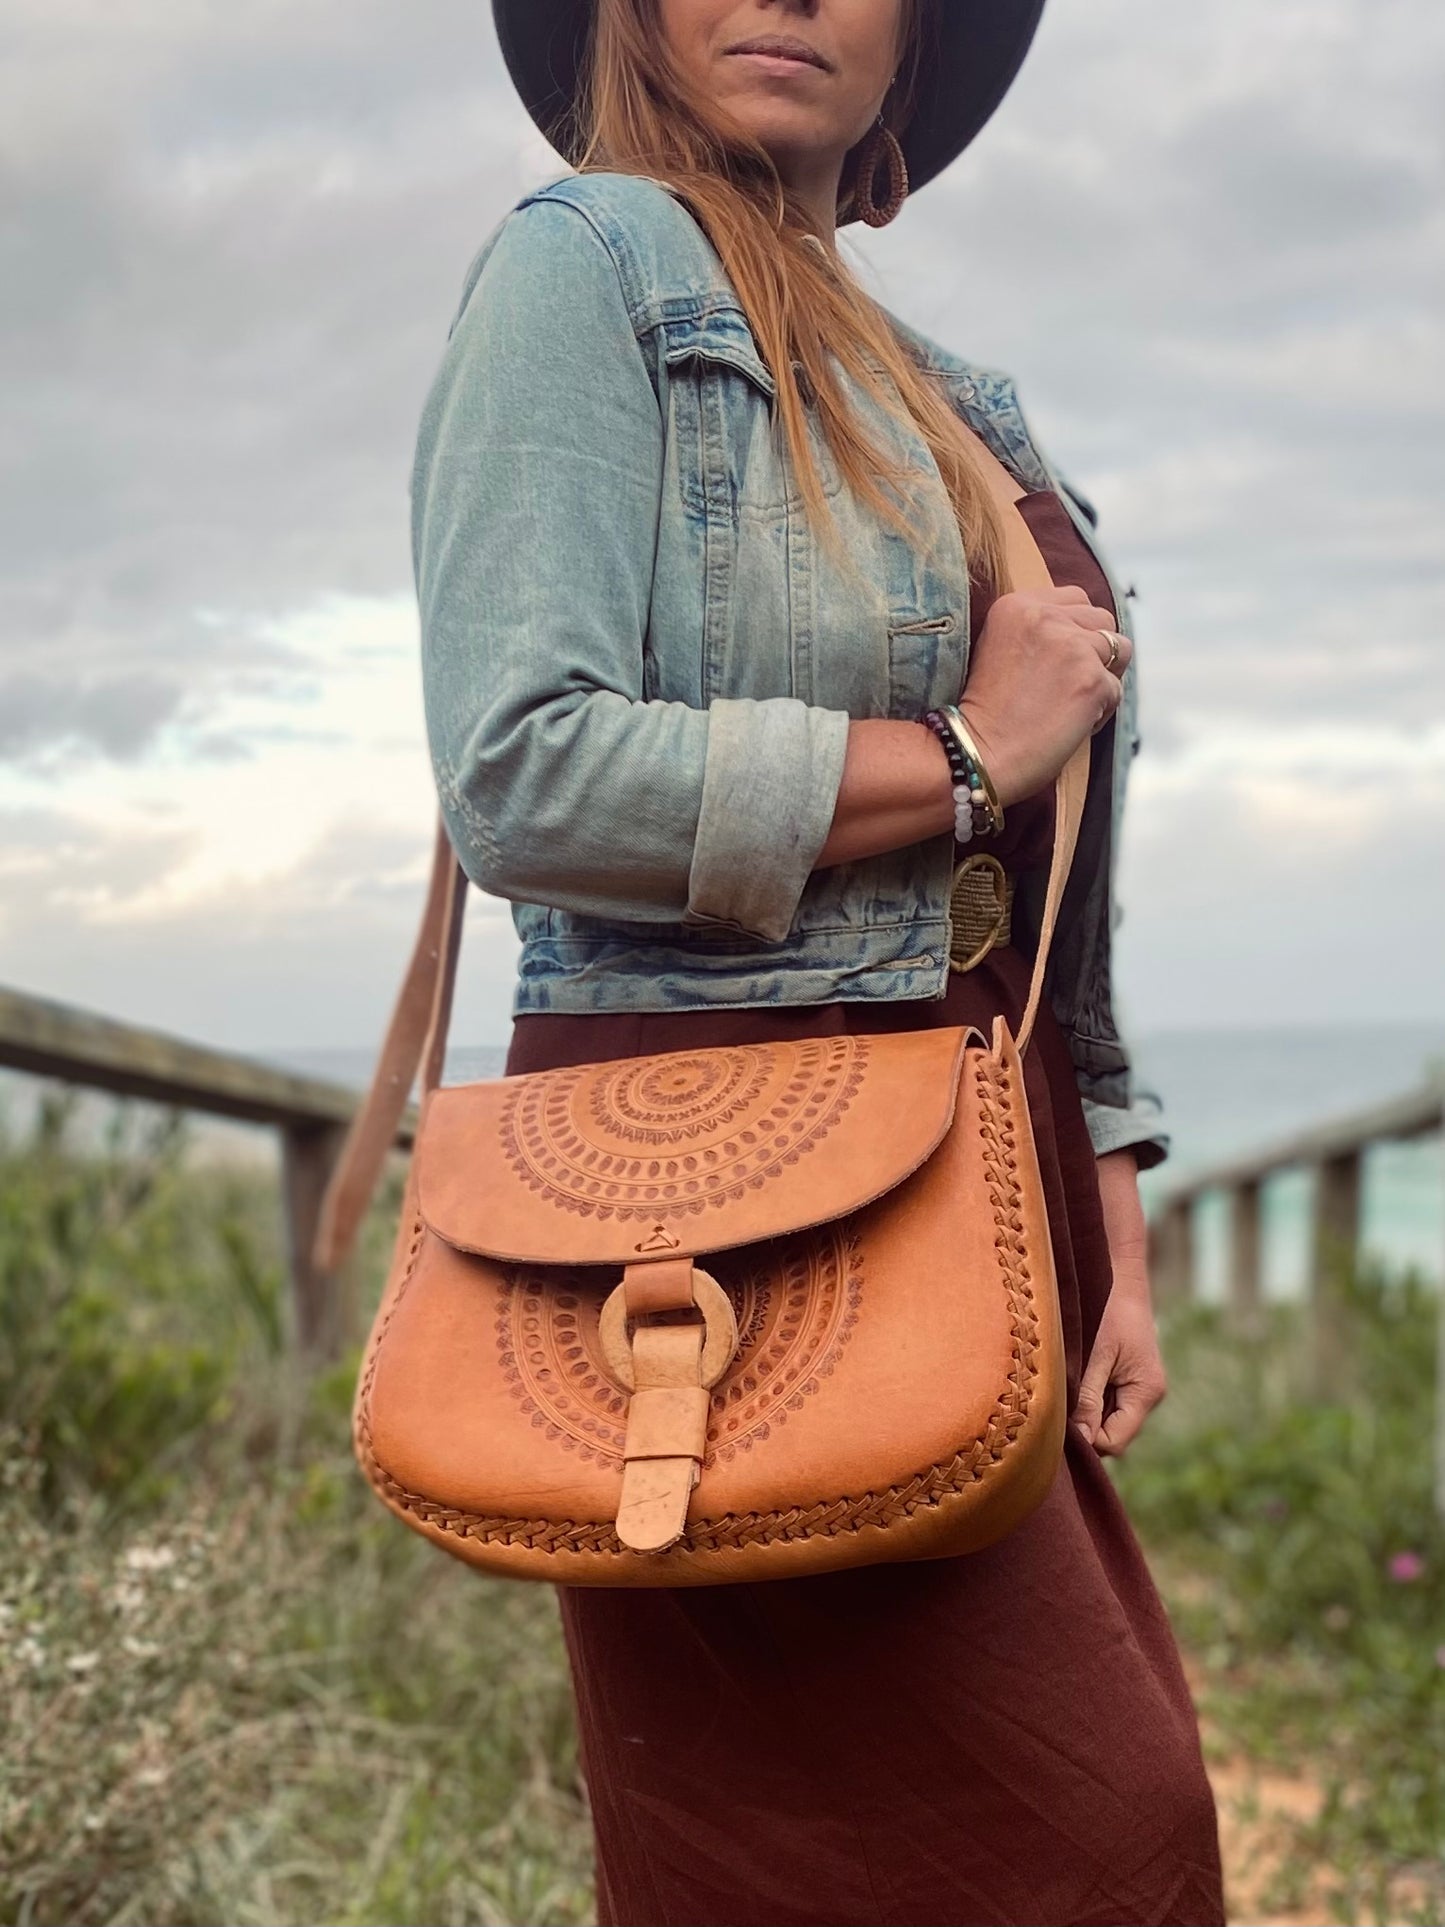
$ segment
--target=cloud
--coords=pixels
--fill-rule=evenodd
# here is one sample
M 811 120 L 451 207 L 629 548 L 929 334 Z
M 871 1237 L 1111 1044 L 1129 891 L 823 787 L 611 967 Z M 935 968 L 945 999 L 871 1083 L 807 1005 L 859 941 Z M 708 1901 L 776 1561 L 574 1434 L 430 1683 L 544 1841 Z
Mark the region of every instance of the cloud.
M 0 756 L 20 758 L 39 746 L 89 745 L 121 761 L 133 760 L 153 741 L 162 724 L 173 714 L 182 696 L 179 689 L 153 676 L 125 676 L 85 687 L 24 673 L 0 679 Z
M 479 7 L 432 4 L 419 34 L 381 4 L 246 8 L 233 16 L 206 4 L 11 9 L 0 143 L 19 205 L 0 259 L 0 348 L 8 368 L 6 433 L 0 441 L 0 614 L 7 656 L 24 667 L 28 746 L 82 735 L 105 752 L 133 755 L 177 707 L 222 703 L 258 662 L 245 633 L 327 594 L 393 596 L 408 584 L 406 493 L 414 424 L 470 252 L 521 186 L 519 134 L 488 63 Z M 96 725 L 106 698 L 130 711 L 149 690 L 151 731 Z M 216 607 L 236 613 L 232 632 L 203 620 Z
M 1421 0 L 1383 10 L 1345 0 L 1268 7 L 1232 0 L 1184 10 L 1102 0 L 1052 8 L 1009 108 L 898 229 L 868 243 L 868 253 L 917 321 L 1019 374 L 1026 405 L 1060 461 L 1095 497 L 1120 572 L 1141 585 L 1147 732 L 1156 746 L 1248 719 L 1283 731 L 1297 718 L 1334 714 L 1404 726 L 1441 710 L 1439 619 L 1445 560 L 1439 538 L 1445 398 L 1440 316 L 1445 299 L 1445 126 L 1437 110 L 1445 75 L 1445 17 Z
M 8 821 L 0 872 L 0 932 L 8 978 L 49 997 L 90 1006 L 132 1022 L 250 1050 L 350 1048 L 379 1041 L 409 952 L 431 843 L 426 821 L 404 830 L 368 814 L 331 827 L 277 872 L 233 879 L 226 889 L 207 896 L 175 887 L 195 855 L 194 838 L 182 827 L 159 825 L 110 833 L 87 817 L 58 813 Z M 506 906 L 472 893 L 457 1014 L 458 1037 L 496 1037 L 509 999 L 517 951 Z
M 1367 1050 L 1380 1023 L 1439 1023 L 1443 1013 L 1436 970 L 1420 964 L 1445 946 L 1445 894 L 1438 886 L 1445 835 L 1445 768 L 1402 757 L 1398 770 L 1377 767 L 1360 786 L 1330 784 L 1324 757 L 1313 771 L 1276 772 L 1262 759 L 1247 782 L 1187 786 L 1181 782 L 1140 782 L 1120 884 L 1124 909 L 1117 960 L 1126 1020 L 1138 1029 L 1184 1028 L 1232 1032 L 1274 1025 L 1329 1025 L 1338 1030 L 1342 1050 Z
M 91 1005 L 128 1020 L 255 1049 L 281 1045 L 346 1047 L 379 1037 L 413 936 L 431 852 L 435 807 L 422 726 L 414 611 L 409 595 L 377 600 L 332 596 L 260 629 L 255 646 L 288 666 L 287 678 L 235 691 L 208 711 L 216 726 L 195 729 L 175 715 L 160 723 L 146 756 L 121 763 L 94 754 L 36 768 L 0 768 L 0 946 L 5 978 L 49 997 Z M 508 905 L 473 894 L 466 978 L 458 1004 L 459 1036 L 498 1036 L 504 1024 L 516 954 Z

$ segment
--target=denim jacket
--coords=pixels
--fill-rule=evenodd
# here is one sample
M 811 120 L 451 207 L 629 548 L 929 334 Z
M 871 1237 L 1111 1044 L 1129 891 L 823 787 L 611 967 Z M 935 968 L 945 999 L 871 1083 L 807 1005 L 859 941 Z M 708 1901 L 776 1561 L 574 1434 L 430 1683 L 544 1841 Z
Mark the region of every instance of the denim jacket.
M 850 495 L 817 428 L 809 428 L 841 540 L 830 547 L 807 522 L 774 417 L 775 385 L 717 255 L 682 202 L 659 182 L 603 173 L 567 177 L 524 197 L 477 256 L 421 424 L 413 486 L 413 534 L 428 730 L 441 805 L 458 857 L 476 885 L 512 901 L 521 950 L 516 1012 L 604 1012 L 942 998 L 948 985 L 950 837 L 814 872 L 834 812 L 851 718 L 908 717 L 957 698 L 967 669 L 969 577 L 956 520 L 924 441 L 852 389 L 872 436 L 920 478 L 907 538 Z M 1144 1164 L 1164 1154 L 1156 1104 L 1134 1093 L 1110 1001 L 1111 868 L 1134 730 L 1133 673 L 1090 797 L 1048 991 L 1069 1042 L 1096 1150 L 1134 1146 Z M 958 411 L 1027 490 L 1057 489 L 1091 544 L 1091 525 L 1037 449 L 1007 377 L 971 367 L 894 320 L 910 352 L 942 380 Z

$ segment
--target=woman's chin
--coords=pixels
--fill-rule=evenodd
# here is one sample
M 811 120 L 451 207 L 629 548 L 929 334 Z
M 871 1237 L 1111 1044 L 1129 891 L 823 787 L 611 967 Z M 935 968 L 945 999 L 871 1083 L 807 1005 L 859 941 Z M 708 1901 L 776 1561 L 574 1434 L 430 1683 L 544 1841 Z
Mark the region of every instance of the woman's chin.
M 760 113 L 736 115 L 740 124 L 766 150 L 781 174 L 786 178 L 802 173 L 809 173 L 825 162 L 846 152 L 846 147 L 800 116 Z
M 768 150 L 780 162 L 785 155 L 793 163 L 846 152 L 848 143 L 809 102 L 748 87 L 718 97 L 718 103 L 737 126 Z

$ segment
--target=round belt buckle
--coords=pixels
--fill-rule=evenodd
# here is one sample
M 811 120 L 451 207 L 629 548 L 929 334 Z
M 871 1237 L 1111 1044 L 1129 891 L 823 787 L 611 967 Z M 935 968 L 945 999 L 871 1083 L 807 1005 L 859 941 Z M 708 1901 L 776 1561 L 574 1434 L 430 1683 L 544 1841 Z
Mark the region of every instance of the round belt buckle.
M 955 871 L 950 898 L 950 914 L 953 933 L 949 958 L 950 970 L 963 975 L 975 968 L 989 952 L 1009 939 L 1011 903 L 1008 875 L 998 858 L 986 852 L 971 854 Z

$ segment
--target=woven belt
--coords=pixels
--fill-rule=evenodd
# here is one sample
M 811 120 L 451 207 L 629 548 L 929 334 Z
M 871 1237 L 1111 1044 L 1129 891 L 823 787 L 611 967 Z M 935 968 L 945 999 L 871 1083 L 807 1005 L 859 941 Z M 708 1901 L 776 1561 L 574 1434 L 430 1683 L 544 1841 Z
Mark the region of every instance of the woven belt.
M 955 870 L 950 898 L 951 938 L 949 956 L 949 969 L 962 974 L 974 969 L 993 949 L 1010 943 L 1015 881 L 996 857 L 985 853 L 970 854 Z

